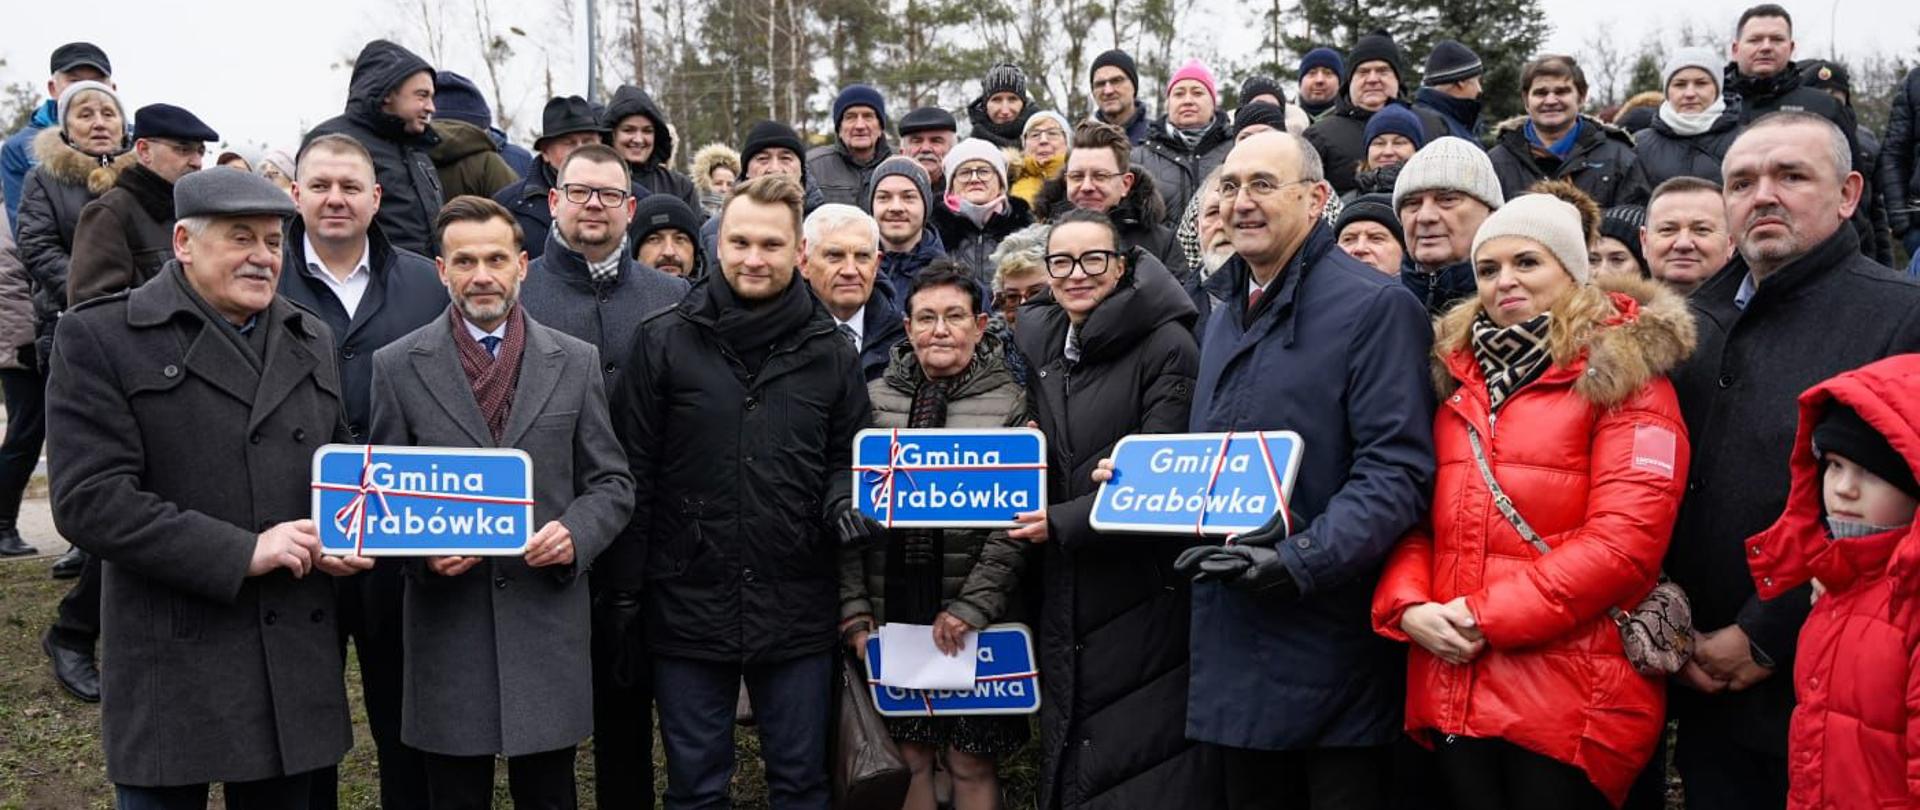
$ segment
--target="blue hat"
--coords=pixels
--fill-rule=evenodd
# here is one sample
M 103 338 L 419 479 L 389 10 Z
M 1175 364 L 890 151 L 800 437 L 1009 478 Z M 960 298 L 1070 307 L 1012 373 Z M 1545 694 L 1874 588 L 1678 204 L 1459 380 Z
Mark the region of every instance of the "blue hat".
M 466 77 L 455 72 L 442 70 L 435 73 L 435 93 L 434 97 L 435 117 L 461 121 L 483 129 L 492 127 L 492 113 L 489 105 L 475 83 Z
M 198 142 L 219 141 L 219 135 L 206 124 L 189 111 L 170 104 L 159 103 L 147 105 L 135 111 L 133 137 L 137 139 L 162 138 L 181 141 Z
M 882 129 L 888 128 L 888 120 L 884 99 L 880 92 L 872 86 L 864 84 L 853 84 L 842 89 L 833 102 L 832 116 L 836 132 L 847 109 L 856 106 L 865 106 L 873 110 L 878 118 Z
M 1400 103 L 1390 103 L 1371 116 L 1364 131 L 1362 146 L 1369 146 L 1377 136 L 1387 133 L 1401 134 L 1412 142 L 1417 150 L 1425 146 L 1425 142 L 1423 128 L 1419 119 L 1412 109 Z
M 1345 68 L 1342 56 L 1338 51 L 1328 47 L 1318 47 L 1309 51 L 1302 59 L 1299 66 L 1299 74 L 1303 79 L 1313 68 L 1322 67 L 1330 69 L 1344 82 L 1346 77 Z

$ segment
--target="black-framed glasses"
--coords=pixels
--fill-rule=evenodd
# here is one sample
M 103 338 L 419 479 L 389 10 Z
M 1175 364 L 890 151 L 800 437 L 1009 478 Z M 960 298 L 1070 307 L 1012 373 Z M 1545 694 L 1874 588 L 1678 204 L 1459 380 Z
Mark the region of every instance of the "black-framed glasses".
M 1048 273 L 1052 278 L 1063 279 L 1071 276 L 1075 267 L 1080 268 L 1087 276 L 1098 276 L 1107 272 L 1122 255 L 1118 252 L 1110 250 L 1089 250 L 1077 256 L 1064 253 L 1048 254 L 1043 260 Z
M 596 196 L 603 207 L 611 208 L 620 205 L 630 196 L 630 190 L 611 188 L 600 188 L 579 184 L 566 184 L 561 187 L 563 197 L 569 202 L 576 205 L 583 205 Z

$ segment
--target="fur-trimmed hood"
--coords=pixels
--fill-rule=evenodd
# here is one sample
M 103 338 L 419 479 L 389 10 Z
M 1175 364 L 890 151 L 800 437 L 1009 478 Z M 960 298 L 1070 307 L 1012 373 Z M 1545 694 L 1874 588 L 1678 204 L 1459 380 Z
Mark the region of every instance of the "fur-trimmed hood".
M 58 127 L 51 126 L 42 130 L 33 140 L 33 151 L 40 165 L 45 167 L 51 179 L 66 185 L 85 186 L 92 197 L 97 197 L 113 187 L 122 171 L 136 162 L 135 155 L 123 138 L 122 150 L 104 158 L 97 158 L 86 154 L 67 143 Z
M 1553 326 L 1548 337 L 1554 364 L 1541 381 L 1575 376 L 1571 388 L 1587 401 L 1604 408 L 1617 407 L 1654 378 L 1668 374 L 1694 351 L 1697 337 L 1694 317 L 1682 297 L 1659 282 L 1632 277 L 1598 277 L 1592 287 L 1578 288 L 1551 308 Z M 1476 297 L 1458 303 L 1435 323 L 1432 369 L 1437 392 L 1444 400 L 1465 382 L 1483 379 L 1471 347 L 1471 325 L 1482 309 Z

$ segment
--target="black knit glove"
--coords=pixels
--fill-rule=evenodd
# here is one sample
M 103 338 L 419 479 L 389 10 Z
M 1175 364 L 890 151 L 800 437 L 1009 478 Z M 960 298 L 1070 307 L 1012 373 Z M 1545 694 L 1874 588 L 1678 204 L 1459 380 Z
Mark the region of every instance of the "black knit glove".
M 884 537 L 887 530 L 883 524 L 853 509 L 843 510 L 833 525 L 840 543 L 844 546 L 863 547 L 878 541 Z

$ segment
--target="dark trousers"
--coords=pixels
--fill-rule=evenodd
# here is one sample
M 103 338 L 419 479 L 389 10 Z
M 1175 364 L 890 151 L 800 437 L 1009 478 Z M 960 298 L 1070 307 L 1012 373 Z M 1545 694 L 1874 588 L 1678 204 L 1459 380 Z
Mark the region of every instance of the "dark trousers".
M 1755 750 L 1708 723 L 1683 720 L 1680 724 L 1674 754 L 1675 767 L 1681 777 L 1688 810 L 1778 810 L 1785 807 L 1788 788 L 1788 762 L 1786 757 Z
M 1285 751 L 1267 751 L 1222 747 L 1228 806 L 1232 810 L 1387 810 L 1393 757 L 1391 746 L 1371 747 L 1331 748 Z
M 1452 737 L 1437 743 L 1436 750 L 1446 790 L 1458 810 L 1531 810 L 1535 808 L 1554 808 L 1558 810 L 1612 810 L 1611 803 L 1579 768 L 1521 748 L 1504 740 Z
M 644 619 L 637 593 L 608 592 L 594 595 L 592 628 L 595 794 L 598 806 L 604 810 L 649 809 L 654 806 L 652 675 L 644 640 Z
M 401 707 L 403 684 L 403 644 L 401 607 L 404 567 L 400 560 L 380 560 L 372 571 L 336 579 L 337 619 L 342 651 L 351 639 L 356 652 L 371 734 L 375 743 L 380 786 L 381 806 L 387 810 L 402 810 L 425 807 L 429 803 L 425 754 L 401 741 Z M 314 778 L 313 810 L 331 810 L 337 806 L 337 773 L 331 767 Z
M 509 790 L 515 810 L 574 810 L 577 806 L 574 772 L 575 749 L 568 748 L 507 758 Z M 437 810 L 490 810 L 493 806 L 495 756 L 455 756 L 427 753 L 424 757 L 429 800 L 425 806 Z
M 4 390 L 7 424 L 4 440 L 0 440 L 0 521 L 10 524 L 17 520 L 21 499 L 37 466 L 45 434 L 44 409 L 46 380 L 37 370 L 0 370 L 0 390 Z M 30 369 L 34 368 L 32 352 L 30 348 L 20 351 Z
M 68 649 L 90 652 L 94 651 L 100 634 L 101 576 L 101 560 L 95 555 L 87 554 L 79 576 L 59 603 L 54 624 L 49 634 L 51 642 Z
M 224 806 L 230 810 L 308 810 L 309 783 L 314 771 L 293 775 L 248 782 L 232 782 L 223 784 Z M 206 810 L 211 785 L 203 783 L 194 785 L 155 787 L 116 785 L 116 810 Z
M 666 810 L 704 810 L 729 807 L 729 784 L 735 761 L 733 730 L 740 681 L 744 678 L 754 710 L 768 785 L 769 806 L 775 810 L 827 810 L 830 802 L 826 766 L 833 652 L 823 652 L 785 661 L 761 664 L 720 663 L 655 655 L 653 662 L 654 682 L 658 693 L 668 698 L 658 703 L 662 741 L 666 750 L 668 781 L 664 802 Z

